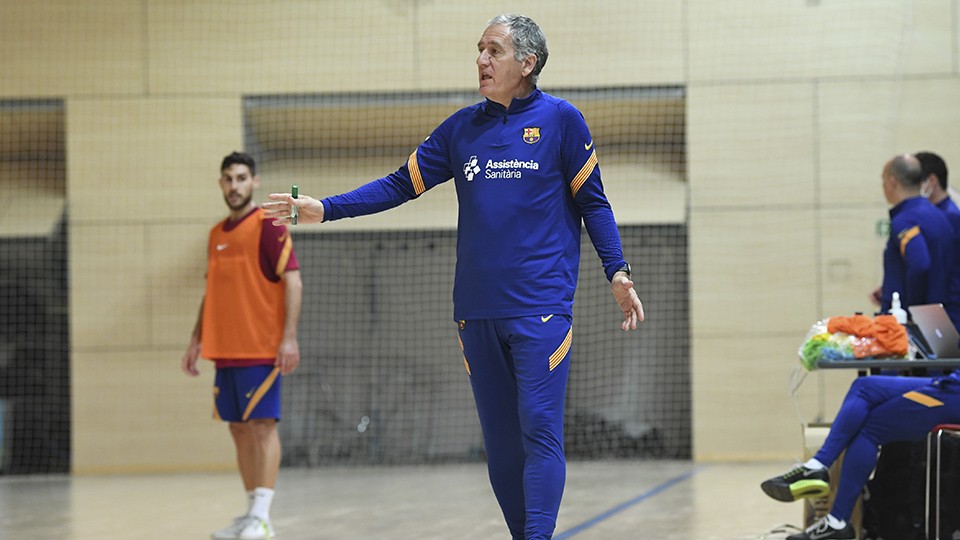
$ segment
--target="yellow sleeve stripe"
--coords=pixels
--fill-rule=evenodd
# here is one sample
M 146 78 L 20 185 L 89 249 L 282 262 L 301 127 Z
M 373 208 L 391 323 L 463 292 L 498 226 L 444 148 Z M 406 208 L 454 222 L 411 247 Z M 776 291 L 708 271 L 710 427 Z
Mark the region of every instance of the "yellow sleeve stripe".
M 905 255 L 905 251 L 908 244 L 913 238 L 920 234 L 920 229 L 918 225 L 917 225 L 899 234 L 900 244 L 900 250 L 901 256 Z
M 289 231 L 285 232 L 283 237 L 284 245 L 281 251 L 275 270 L 276 276 L 282 276 L 288 263 L 291 251 L 292 251 L 292 240 Z
M 572 342 L 572 325 L 564 340 L 556 351 L 549 356 L 549 370 L 552 371 L 558 366 L 567 355 L 570 349 Z
M 466 358 L 462 341 L 458 333 L 458 340 L 461 350 L 463 354 L 463 361 L 466 371 L 469 375 L 467 376 L 472 375 L 469 364 Z
M 213 390 L 214 401 L 213 408 L 213 420 L 221 420 L 218 409 L 216 405 L 216 400 L 219 394 L 219 387 L 215 386 Z
M 934 398 L 916 391 L 911 391 L 904 394 L 903 397 L 907 399 L 915 402 L 930 408 L 935 407 L 943 406 L 944 403 Z
M 265 393 L 271 388 L 279 374 L 279 368 L 275 367 L 261 385 L 258 387 L 253 396 L 248 403 L 241 420 L 246 421 L 253 410 L 260 401 Z
M 572 195 L 575 197 L 578 191 L 582 186 L 595 168 L 598 162 L 595 149 L 586 162 L 570 184 Z
M 408 168 L 411 179 L 416 195 L 420 195 L 426 191 L 417 160 L 417 151 L 415 150 L 408 159 Z

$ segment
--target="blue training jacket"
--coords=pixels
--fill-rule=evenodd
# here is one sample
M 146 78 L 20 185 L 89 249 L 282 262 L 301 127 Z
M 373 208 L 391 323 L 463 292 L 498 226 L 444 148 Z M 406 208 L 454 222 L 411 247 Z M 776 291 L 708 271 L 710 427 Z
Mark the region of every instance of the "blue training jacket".
M 459 110 L 437 127 L 396 172 L 343 194 L 323 199 L 325 221 L 371 214 L 398 206 L 453 177 L 459 201 L 457 258 L 454 292 L 454 320 L 518 317 L 549 313 L 571 315 L 579 268 L 581 223 L 585 224 L 609 280 L 624 263 L 620 238 L 610 206 L 604 194 L 593 140 L 581 113 L 572 104 L 536 89 L 528 98 L 512 100 L 509 110 L 490 100 Z
M 955 326 L 960 330 L 960 210 L 949 196 L 936 205 L 946 216 L 954 230 L 955 254 L 957 261 L 957 265 L 956 270 L 953 274 L 953 280 L 951 288 L 952 293 L 951 296 L 957 304 L 945 306 Z
M 918 196 L 904 200 L 890 209 L 891 226 L 889 239 L 884 251 L 884 275 L 882 289 L 882 310 L 887 313 L 891 304 L 892 292 L 899 291 L 903 306 L 937 303 L 943 303 L 955 325 L 960 324 L 960 290 L 956 290 L 955 274 L 959 271 L 960 254 L 956 253 L 957 245 L 954 229 L 946 215 L 926 198 Z

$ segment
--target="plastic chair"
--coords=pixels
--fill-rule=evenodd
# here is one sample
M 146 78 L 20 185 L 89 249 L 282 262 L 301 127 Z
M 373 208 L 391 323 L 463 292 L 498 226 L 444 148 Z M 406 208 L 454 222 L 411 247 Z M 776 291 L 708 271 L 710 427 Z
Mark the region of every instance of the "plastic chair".
M 926 517 L 926 539 L 931 540 L 948 540 L 940 538 L 940 528 L 941 456 L 942 445 L 941 441 L 944 435 L 960 438 L 960 424 L 941 424 L 936 426 L 928 433 L 927 442 L 926 485 L 927 492 L 925 509 Z

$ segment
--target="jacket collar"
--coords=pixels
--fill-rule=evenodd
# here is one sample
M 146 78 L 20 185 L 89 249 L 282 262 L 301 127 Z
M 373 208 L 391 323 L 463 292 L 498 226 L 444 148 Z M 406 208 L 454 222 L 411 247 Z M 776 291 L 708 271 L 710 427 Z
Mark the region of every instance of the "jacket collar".
M 488 114 L 496 116 L 502 116 L 506 114 L 513 114 L 517 112 L 521 112 L 530 108 L 542 93 L 540 89 L 535 87 L 529 96 L 522 98 L 514 98 L 511 102 L 509 110 L 501 104 L 486 98 L 484 106 L 484 111 Z

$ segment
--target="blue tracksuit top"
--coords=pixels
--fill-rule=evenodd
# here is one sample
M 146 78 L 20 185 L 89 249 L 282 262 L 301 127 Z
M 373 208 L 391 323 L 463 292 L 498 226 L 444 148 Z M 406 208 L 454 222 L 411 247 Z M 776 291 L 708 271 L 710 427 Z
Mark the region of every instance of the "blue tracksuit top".
M 955 232 L 946 215 L 924 197 L 914 197 L 905 200 L 890 209 L 890 236 L 884 251 L 884 275 L 882 289 L 882 308 L 885 313 L 889 310 L 893 291 L 900 291 L 902 306 L 937 303 L 943 303 L 955 325 L 960 321 L 960 291 L 955 290 L 954 274 L 958 271 Z
M 958 303 L 955 305 L 944 305 L 950 315 L 954 325 L 960 328 L 960 210 L 950 197 L 947 197 L 935 205 L 946 215 L 954 231 L 955 253 L 957 260 L 957 269 L 953 274 L 953 280 L 951 288 L 951 296 Z
M 960 234 L 960 210 L 950 197 L 946 197 L 936 205 L 940 210 L 947 214 L 947 216 L 951 223 Z
M 585 225 L 609 280 L 624 263 L 619 233 L 609 204 L 604 194 L 593 141 L 582 115 L 572 104 L 536 89 L 529 97 L 513 100 L 509 109 L 489 100 L 459 110 L 437 127 L 396 172 L 343 194 L 323 199 L 324 221 L 371 214 L 397 206 L 453 177 L 459 202 L 457 257 L 454 291 L 454 320 L 521 317 L 549 313 L 571 315 L 580 259 L 581 221 Z

